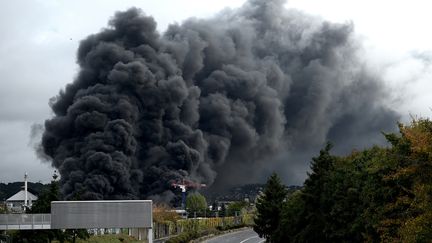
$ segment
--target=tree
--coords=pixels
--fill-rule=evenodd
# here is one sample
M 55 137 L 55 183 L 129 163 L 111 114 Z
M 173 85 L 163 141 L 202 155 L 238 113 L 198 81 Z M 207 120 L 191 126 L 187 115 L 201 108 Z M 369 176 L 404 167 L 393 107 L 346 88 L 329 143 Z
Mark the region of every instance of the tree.
M 1 204 L 0 207 L 0 214 L 7 213 L 7 208 L 5 204 Z
M 188 213 L 190 216 L 194 216 L 196 212 L 196 214 L 204 213 L 207 208 L 207 202 L 204 196 L 197 192 L 196 192 L 188 195 L 186 199 L 186 209 Z
M 395 156 L 399 161 L 397 169 L 385 177 L 384 179 L 394 184 L 399 193 L 393 199 L 393 200 L 385 205 L 386 213 L 387 217 L 383 220 L 381 225 L 388 240 L 400 240 L 403 242 L 429 242 L 432 237 L 432 132 L 432 122 L 428 119 L 413 119 L 409 125 L 405 125 L 399 124 L 401 136 L 391 135 L 385 136 L 390 138 L 393 146 L 392 151 Z
M 219 211 L 219 215 L 220 217 L 224 217 L 228 215 L 226 215 L 227 213 L 227 209 L 225 203 L 222 203 L 221 206 L 221 210 Z
M 158 223 L 162 223 L 167 221 L 171 221 L 174 222 L 181 218 L 180 217 L 173 209 L 166 204 L 164 203 L 158 203 L 153 206 L 153 221 Z
M 61 197 L 58 182 L 57 180 L 58 176 L 55 172 L 52 177 L 53 178 L 51 182 L 47 191 L 43 191 L 36 202 L 33 204 L 31 210 L 30 208 L 30 213 L 50 213 L 51 211 L 51 202 L 60 200 Z
M 287 196 L 287 191 L 286 187 L 282 184 L 280 179 L 276 173 L 273 173 L 269 178 L 264 188 L 264 192 L 257 200 L 256 207 L 257 211 L 256 215 L 254 219 L 254 224 L 253 228 L 255 232 L 257 232 L 260 237 L 264 237 L 268 242 L 277 242 L 275 238 L 276 233 L 280 224 L 282 213 L 283 206 Z
M 274 235 L 274 242 L 296 242 L 296 238 L 299 233 L 303 229 L 303 225 L 305 225 L 303 216 L 304 214 L 304 203 L 301 191 L 297 191 L 288 196 L 287 201 L 284 205 L 282 212 L 282 216 L 280 224 L 276 231 Z
M 226 216 L 235 216 L 235 215 L 239 216 L 243 211 L 245 207 L 249 204 L 244 201 L 238 201 L 233 203 L 232 203 L 228 205 L 227 212 L 228 210 L 228 215 Z
M 218 211 L 218 203 L 215 201 L 213 201 L 212 206 L 212 211 Z
M 329 208 L 333 202 L 331 198 L 327 198 L 322 194 L 325 194 L 327 190 L 332 190 L 328 186 L 336 157 L 330 155 L 331 144 L 327 143 L 324 149 L 321 150 L 318 157 L 312 158 L 311 167 L 311 173 L 307 173 L 309 177 L 305 180 L 302 196 L 305 203 L 305 213 L 303 216 L 307 223 L 299 236 L 300 241 L 313 242 L 319 242 L 326 239 L 324 228 L 326 227 L 325 216 L 329 211 Z
M 408 125 L 399 124 L 400 134 L 384 134 L 391 147 L 380 147 L 376 146 L 360 152 L 356 151 L 347 156 L 342 157 L 330 155 L 331 144 L 321 150 L 319 156 L 312 159 L 311 170 L 304 184 L 303 189 L 289 196 L 283 204 L 282 217 L 279 223 L 275 222 L 279 216 L 268 209 L 277 204 L 277 200 L 272 203 L 263 204 L 268 200 L 264 196 L 260 198 L 257 208 L 258 213 L 256 221 L 256 225 L 262 225 L 259 234 L 266 237 L 269 242 L 430 242 L 432 234 L 432 123 L 429 119 L 415 119 Z

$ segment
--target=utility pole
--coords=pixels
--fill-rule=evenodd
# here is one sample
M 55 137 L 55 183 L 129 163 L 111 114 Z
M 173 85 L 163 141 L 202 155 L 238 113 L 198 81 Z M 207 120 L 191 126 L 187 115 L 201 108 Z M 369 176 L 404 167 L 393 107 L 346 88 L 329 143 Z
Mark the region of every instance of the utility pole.
M 25 211 L 28 206 L 28 183 L 27 185 L 28 174 L 26 171 L 24 177 L 24 182 L 25 198 L 24 205 L 25 209 L 24 209 Z

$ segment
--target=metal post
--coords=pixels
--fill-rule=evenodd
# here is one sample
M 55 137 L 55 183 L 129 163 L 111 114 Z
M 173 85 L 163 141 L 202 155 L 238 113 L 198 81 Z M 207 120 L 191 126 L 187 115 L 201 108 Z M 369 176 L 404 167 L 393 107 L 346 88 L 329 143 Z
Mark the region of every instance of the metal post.
M 27 181 L 28 175 L 26 171 L 25 173 L 25 177 L 24 175 L 25 183 L 25 195 L 24 208 L 24 212 L 26 211 L 28 204 L 28 190 Z
M 149 228 L 148 231 L 148 236 L 147 234 L 148 242 L 149 243 L 153 243 L 153 228 Z

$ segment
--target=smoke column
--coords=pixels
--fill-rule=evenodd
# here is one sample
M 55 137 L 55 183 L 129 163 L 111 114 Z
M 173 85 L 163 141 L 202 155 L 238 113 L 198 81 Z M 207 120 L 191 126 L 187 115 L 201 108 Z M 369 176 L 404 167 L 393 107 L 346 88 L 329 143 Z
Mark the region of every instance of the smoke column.
M 328 140 L 335 142 L 337 151 L 342 152 L 379 142 L 379 132 L 393 129 L 399 116 L 385 105 L 385 88 L 378 77 L 367 70 L 358 56 L 358 44 L 354 38 L 352 24 L 332 24 L 296 11 L 284 9 L 282 0 L 250 0 L 241 9 L 227 10 L 210 19 L 190 19 L 181 24 L 171 25 L 163 34 L 157 33 L 155 20 L 136 8 L 114 14 L 107 28 L 96 34 L 91 35 L 81 42 L 77 55 L 77 61 L 80 68 L 75 80 L 50 101 L 54 116 L 46 121 L 42 142 L 43 150 L 61 174 L 62 191 L 67 198 L 97 199 L 154 198 L 169 200 L 173 195 L 169 189 L 171 181 L 183 178 L 210 185 L 221 186 L 255 179 L 261 168 L 284 168 L 278 172 L 289 174 L 294 168 L 306 168 L 310 157 Z

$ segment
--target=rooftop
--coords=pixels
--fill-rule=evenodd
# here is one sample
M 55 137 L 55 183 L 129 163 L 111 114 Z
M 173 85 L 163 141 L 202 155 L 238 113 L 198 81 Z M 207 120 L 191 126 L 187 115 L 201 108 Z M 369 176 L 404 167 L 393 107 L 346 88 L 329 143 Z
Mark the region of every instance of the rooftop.
M 25 191 L 23 188 L 22 190 L 18 192 L 6 200 L 7 202 L 10 201 L 25 201 Z M 28 191 L 27 194 L 29 202 L 30 200 L 35 202 L 38 198 L 37 196 Z

